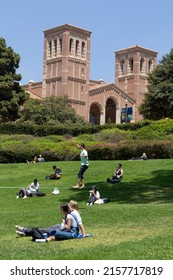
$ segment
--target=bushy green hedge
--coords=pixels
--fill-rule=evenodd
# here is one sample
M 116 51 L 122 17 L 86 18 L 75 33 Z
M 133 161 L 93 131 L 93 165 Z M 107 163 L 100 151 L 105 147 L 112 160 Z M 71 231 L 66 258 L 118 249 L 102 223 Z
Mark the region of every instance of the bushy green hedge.
M 17 162 L 26 162 L 26 159 L 30 160 L 34 158 L 35 155 L 42 154 L 47 161 L 68 160 L 75 160 L 79 159 L 79 151 L 73 141 L 74 138 L 79 143 L 85 143 L 89 152 L 89 158 L 92 160 L 97 160 L 101 159 L 106 160 L 116 159 L 118 160 L 125 159 L 125 160 L 141 156 L 144 151 L 147 154 L 149 158 L 173 158 L 173 120 L 167 119 L 159 121 L 142 122 L 135 124 L 125 124 L 121 125 L 121 129 L 114 125 L 94 126 L 90 125 L 82 128 L 58 126 L 59 127 L 49 126 L 28 126 L 20 124 L 1 124 L 0 127 L 1 131 L 0 138 L 1 145 L 0 150 L 0 163 Z M 18 133 L 22 131 L 22 135 Z
M 118 145 L 102 146 L 104 145 L 94 146 L 89 148 L 89 156 L 91 160 L 128 160 L 133 158 L 134 157 L 140 157 L 144 151 L 146 153 L 149 159 L 156 159 L 173 158 L 173 142 L 169 140 L 155 141 L 145 141 L 141 140 L 142 141 L 126 141 L 123 143 L 119 143 Z
M 33 124 L 33 125 L 28 124 L 14 123 L 2 123 L 4 124 L 0 124 L 0 133 L 3 134 L 23 134 L 39 136 L 56 135 L 67 135 L 77 136 L 77 135 L 85 133 L 90 134 L 98 132 L 103 129 L 106 127 L 97 125 L 93 126 L 94 125 L 79 126 L 73 125 L 75 126 L 64 126 L 63 124 L 55 126 L 56 125 L 37 125 Z
M 137 157 L 141 156 L 145 151 L 149 158 L 157 158 L 161 159 L 168 158 L 173 158 L 173 142 L 169 140 L 155 141 L 150 141 L 144 140 L 134 141 L 124 141 L 120 143 L 116 144 L 104 144 L 88 143 L 87 148 L 89 155 L 89 160 L 128 160 L 133 157 Z M 6 149 L 0 150 L 0 163 L 26 162 L 26 159 L 30 160 L 34 158 L 35 155 L 42 153 L 43 157 L 48 161 L 64 161 L 79 160 L 79 151 L 73 143 L 72 141 L 66 141 L 62 142 L 57 142 L 53 144 L 50 141 L 50 145 L 46 146 L 44 141 L 42 148 L 38 145 L 33 146 L 31 145 L 22 144 L 9 147 Z

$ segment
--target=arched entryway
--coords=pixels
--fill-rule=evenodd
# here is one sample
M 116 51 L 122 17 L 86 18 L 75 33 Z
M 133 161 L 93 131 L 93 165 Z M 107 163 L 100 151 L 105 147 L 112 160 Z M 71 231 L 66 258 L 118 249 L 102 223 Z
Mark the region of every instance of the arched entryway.
M 100 125 L 100 118 L 101 110 L 99 104 L 95 103 L 93 103 L 90 107 L 89 121 L 91 124 L 95 124 Z
M 115 101 L 111 98 L 108 98 L 106 102 L 105 113 L 105 123 L 116 123 L 116 105 Z

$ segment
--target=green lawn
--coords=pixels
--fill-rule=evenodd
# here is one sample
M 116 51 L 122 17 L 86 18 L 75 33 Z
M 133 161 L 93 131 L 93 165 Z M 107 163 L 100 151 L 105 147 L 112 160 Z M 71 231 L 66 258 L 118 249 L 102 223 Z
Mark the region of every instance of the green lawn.
M 66 259 L 71 260 L 82 259 L 91 260 L 89 259 L 136 260 L 157 260 L 173 259 L 173 253 L 173 160 L 149 160 L 147 161 L 122 161 L 124 172 L 124 176 L 123 181 L 119 184 L 112 185 L 106 183 L 106 178 L 111 176 L 118 162 L 112 161 L 90 161 L 90 166 L 85 175 L 86 183 L 86 188 L 79 190 L 73 189 L 71 186 L 76 184 L 78 171 L 80 162 L 57 162 L 63 171 L 63 179 L 55 181 L 51 180 L 46 180 L 45 176 L 52 172 L 52 167 L 55 162 L 51 162 L 31 164 L 0 164 L 0 176 L 1 180 L 0 187 L 0 260 L 23 260 Z M 71 199 L 77 200 L 80 207 L 80 212 L 87 232 L 95 236 L 89 238 L 46 243 L 37 243 L 31 242 L 31 237 L 17 237 L 15 231 L 15 224 L 29 226 L 48 226 L 59 222 L 61 218 L 59 207 L 62 202 L 67 202 Z M 33 181 L 34 177 L 38 179 L 40 184 L 40 190 L 48 194 L 44 197 L 36 197 L 25 199 L 16 199 L 16 194 L 19 189 L 26 186 Z M 90 188 L 94 183 L 101 193 L 101 197 L 109 197 L 112 201 L 107 204 L 90 206 L 86 206 Z M 60 195 L 53 195 L 52 192 L 55 187 L 59 187 Z

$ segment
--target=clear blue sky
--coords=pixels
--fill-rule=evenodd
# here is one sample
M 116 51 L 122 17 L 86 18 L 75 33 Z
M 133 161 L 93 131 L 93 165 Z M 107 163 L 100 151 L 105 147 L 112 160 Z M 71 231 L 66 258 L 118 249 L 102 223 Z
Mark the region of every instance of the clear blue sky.
M 83 28 L 92 32 L 91 43 L 91 52 L 90 79 L 102 79 L 106 82 L 114 82 L 115 63 L 114 65 L 115 58 L 114 51 L 134 45 L 142 46 L 158 52 L 158 61 L 173 48 L 173 0 L 147 0 L 143 1 L 137 0 L 109 0 L 105 1 L 101 0 L 89 0 L 85 1 L 79 0 L 68 0 L 64 1 L 54 0 L 50 0 L 46 1 L 42 0 L 7 0 L 0 3 L 0 36 L 6 40 L 7 46 L 13 47 L 13 50 L 21 56 L 20 67 L 18 71 L 22 76 L 22 84 L 26 84 L 29 80 L 42 81 L 43 53 L 43 31 L 66 23 Z

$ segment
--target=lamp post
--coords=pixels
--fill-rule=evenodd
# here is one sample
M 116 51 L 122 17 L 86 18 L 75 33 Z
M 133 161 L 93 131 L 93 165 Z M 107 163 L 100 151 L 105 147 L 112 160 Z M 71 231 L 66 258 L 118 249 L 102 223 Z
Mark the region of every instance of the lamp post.
M 126 98 L 125 102 L 125 106 L 126 110 L 125 115 L 125 123 L 127 123 L 128 119 L 128 106 L 127 108 L 128 104 L 128 100 Z

